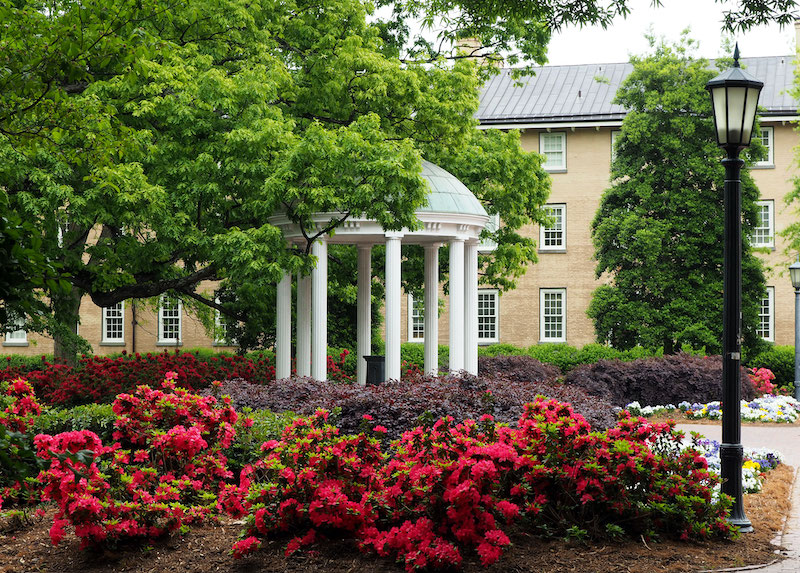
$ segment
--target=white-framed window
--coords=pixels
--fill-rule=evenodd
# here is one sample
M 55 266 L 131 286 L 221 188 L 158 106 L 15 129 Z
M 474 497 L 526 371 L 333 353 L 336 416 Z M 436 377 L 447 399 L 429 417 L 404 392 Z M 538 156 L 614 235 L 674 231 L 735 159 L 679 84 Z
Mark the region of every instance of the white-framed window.
M 612 163 L 616 158 L 616 151 L 615 149 L 616 143 L 621 134 L 621 130 L 611 130 L 611 153 L 610 155 Z
M 24 328 L 24 320 L 9 317 L 4 339 L 4 345 L 11 346 L 28 346 L 27 332 Z
M 540 226 L 539 250 L 564 250 L 566 247 L 566 204 L 552 204 L 544 206 L 545 213 L 550 222 Z
M 174 344 L 176 345 L 181 343 L 181 313 L 182 307 L 180 299 L 164 294 L 160 297 L 158 317 L 158 344 Z
M 547 288 L 545 289 L 540 289 L 540 342 L 566 342 L 566 289 L 562 288 Z
M 113 344 L 125 342 L 124 333 L 124 300 L 112 306 L 102 308 L 101 335 L 101 344 Z
M 774 287 L 767 286 L 766 291 L 766 296 L 760 300 L 759 315 L 759 323 L 757 329 L 757 334 L 767 341 L 774 342 L 774 324 L 775 292 Z
M 478 294 L 478 343 L 494 343 L 499 342 L 499 296 L 497 290 L 489 289 L 479 289 Z
M 774 201 L 768 200 L 755 202 L 758 213 L 756 223 L 751 236 L 751 245 L 755 247 L 766 247 L 770 248 L 774 247 Z
M 424 299 L 419 298 L 415 299 L 410 293 L 408 296 L 408 342 L 423 342 L 425 333 L 424 318 Z
M 223 316 L 222 312 L 215 308 L 214 311 L 214 344 L 219 345 L 235 345 L 236 343 L 229 338 L 228 329 L 228 320 L 231 319 L 227 316 Z M 216 296 L 214 300 L 216 304 L 221 304 L 220 299 Z
M 762 144 L 766 149 L 766 154 L 765 159 L 755 162 L 754 166 L 763 167 L 774 167 L 774 131 L 773 127 L 761 127 L 759 132 L 754 133 L 753 137 L 759 139 Z
M 540 134 L 540 146 L 539 150 L 545 159 L 542 167 L 547 171 L 565 171 L 567 167 L 566 162 L 566 133 L 562 132 L 548 133 L 550 132 L 544 132 Z
M 486 225 L 486 230 L 493 233 L 500 227 L 500 218 L 499 214 L 490 214 L 489 219 Z M 480 241 L 478 248 L 479 252 L 494 251 L 497 247 L 497 242 L 492 239 L 485 239 Z

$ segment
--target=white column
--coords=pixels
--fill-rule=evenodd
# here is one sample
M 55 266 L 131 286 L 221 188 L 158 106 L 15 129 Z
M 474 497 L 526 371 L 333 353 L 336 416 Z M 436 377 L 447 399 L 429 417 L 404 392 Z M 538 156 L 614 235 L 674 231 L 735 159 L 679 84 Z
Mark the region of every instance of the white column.
M 311 375 L 314 379 L 322 381 L 327 380 L 327 263 L 327 243 L 325 237 L 320 237 L 312 244 L 312 253 L 317 259 L 317 263 L 312 272 L 312 333 L 311 356 Z
M 309 275 L 298 277 L 297 300 L 297 336 L 296 369 L 297 375 L 301 377 L 309 377 L 311 372 L 311 278 Z
M 401 243 L 402 233 L 386 233 L 385 294 L 385 326 L 386 330 L 385 345 L 385 374 L 387 380 L 400 378 L 400 342 L 401 328 L 400 324 L 401 312 Z
M 424 272 L 424 368 L 425 374 L 438 375 L 438 295 L 439 273 L 438 257 L 440 244 L 435 243 L 430 245 L 425 245 Z
M 363 357 L 371 354 L 371 245 L 358 245 L 357 307 L 357 383 L 362 386 L 366 384 L 366 362 Z
M 478 243 L 475 239 L 465 243 L 464 298 L 465 302 L 464 309 L 464 330 L 465 334 L 464 345 L 464 369 L 469 373 L 477 376 L 478 372 Z
M 284 273 L 277 286 L 276 316 L 276 339 L 275 343 L 276 365 L 276 379 L 279 380 L 291 377 L 291 279 L 292 275 L 289 273 Z
M 449 311 L 450 315 L 449 332 L 449 369 L 452 374 L 465 369 L 464 358 L 464 238 L 455 238 L 450 241 L 449 246 Z

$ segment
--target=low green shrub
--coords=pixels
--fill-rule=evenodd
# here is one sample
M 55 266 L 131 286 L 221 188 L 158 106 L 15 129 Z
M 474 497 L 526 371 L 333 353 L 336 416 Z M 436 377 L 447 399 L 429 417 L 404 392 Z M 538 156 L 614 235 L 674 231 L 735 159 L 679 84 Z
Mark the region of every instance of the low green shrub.
M 112 410 L 112 404 L 86 404 L 67 408 L 45 408 L 40 416 L 35 419 L 32 429 L 33 434 L 47 434 L 54 435 L 65 432 L 88 430 L 98 435 L 104 443 L 113 441 L 112 436 L 116 417 Z
M 767 350 L 746 359 L 745 364 L 751 368 L 767 368 L 772 371 L 775 376 L 775 383 L 781 388 L 788 388 L 793 391 L 794 385 L 794 355 L 795 351 L 793 346 L 772 346 Z

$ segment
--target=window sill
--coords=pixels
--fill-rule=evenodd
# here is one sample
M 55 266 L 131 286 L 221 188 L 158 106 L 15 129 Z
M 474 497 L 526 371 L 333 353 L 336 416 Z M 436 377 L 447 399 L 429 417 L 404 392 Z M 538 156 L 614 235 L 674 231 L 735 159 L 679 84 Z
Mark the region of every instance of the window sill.
M 482 339 L 484 340 L 479 340 L 478 345 L 481 346 L 489 346 L 497 344 L 499 344 L 499 339 Z
M 538 344 L 566 344 L 566 339 L 560 339 L 558 340 L 540 340 L 539 339 Z
M 567 173 L 567 169 L 565 168 L 543 168 L 545 172 L 550 173 L 557 173 L 555 174 L 562 173 Z
M 561 249 L 557 249 L 539 248 L 537 252 L 540 254 L 546 254 L 551 253 L 560 254 L 564 254 L 568 253 L 566 248 Z
M 775 169 L 775 167 L 774 163 L 772 164 L 755 164 L 751 165 L 750 169 Z
M 27 341 L 4 341 L 3 344 L 4 347 L 27 347 L 29 346 L 29 342 Z
M 232 342 L 218 341 L 214 341 L 212 344 L 213 347 L 237 347 L 240 346 L 236 343 Z
M 770 245 L 761 245 L 751 244 L 751 248 L 755 250 L 766 250 L 772 252 L 776 251 L 774 244 Z
M 99 345 L 99 346 L 103 346 L 120 347 L 126 346 L 126 342 L 124 341 L 101 341 Z
M 170 341 L 157 341 L 156 346 L 161 347 L 179 347 L 183 345 L 181 341 L 176 342 Z

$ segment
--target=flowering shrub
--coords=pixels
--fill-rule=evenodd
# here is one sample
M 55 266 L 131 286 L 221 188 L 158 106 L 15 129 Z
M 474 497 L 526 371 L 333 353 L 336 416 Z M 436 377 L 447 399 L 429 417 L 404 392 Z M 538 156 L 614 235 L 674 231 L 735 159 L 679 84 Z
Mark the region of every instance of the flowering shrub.
M 772 382 L 775 380 L 775 376 L 772 371 L 766 368 L 757 368 L 749 370 L 749 376 L 757 393 L 761 395 L 774 395 L 777 390 L 777 386 Z
M 133 391 L 140 384 L 158 384 L 169 371 L 177 372 L 183 387 L 192 390 L 206 388 L 215 380 L 239 378 L 260 384 L 275 379 L 274 366 L 268 358 L 261 356 L 258 360 L 237 356 L 222 355 L 201 359 L 191 353 L 178 351 L 165 353 L 125 355 L 114 358 L 102 356 L 83 357 L 75 368 L 62 364 L 43 361 L 41 369 L 31 371 L 25 374 L 41 400 L 46 404 L 67 405 L 95 402 L 111 402 L 118 393 Z M 15 371 L 15 367 L 9 367 L 5 370 L 0 370 L 0 381 Z
M 510 542 L 505 530 L 517 522 L 556 533 L 585 527 L 587 535 L 601 537 L 610 532 L 652 536 L 661 534 L 694 539 L 729 536 L 732 532 L 726 518 L 731 498 L 712 499 L 712 492 L 719 479 L 708 471 L 706 460 L 694 450 L 682 451 L 680 434 L 673 432 L 672 424 L 654 424 L 625 415 L 613 429 L 593 434 L 588 423 L 567 405 L 540 397 L 526 406 L 516 428 L 496 424 L 491 415 L 457 424 L 451 417 L 405 433 L 385 456 L 373 434 L 382 434 L 385 428 L 375 426 L 370 433 L 340 436 L 337 428 L 327 425 L 324 412 L 289 425 L 280 440 L 264 443 L 265 458 L 243 472 L 239 486 L 228 488 L 221 503 L 233 516 L 247 515 L 247 529 L 232 551 L 237 558 L 256 549 L 267 535 L 283 534 L 291 537 L 286 552 L 291 553 L 325 535 L 350 536 L 358 540 L 360 549 L 404 561 L 407 570 L 450 567 L 460 563 L 462 550 L 475 550 L 485 566 L 496 561 Z
M 351 352 L 347 349 L 343 349 L 339 355 L 338 362 L 331 356 L 327 356 L 327 371 L 329 379 L 336 382 L 353 382 L 353 377 L 347 374 L 345 362 L 347 357 Z
M 9 382 L 0 382 L 0 508 L 11 502 L 18 503 L 26 501 L 36 501 L 36 486 L 29 480 L 38 474 L 39 463 L 33 450 L 31 440 L 27 433 L 37 415 L 41 413 L 41 408 L 29 383 L 20 377 Z
M 37 455 L 50 464 L 38 477 L 42 485 L 42 499 L 55 501 L 59 507 L 50 534 L 54 545 L 62 539 L 67 525 L 72 525 L 83 547 L 126 538 L 155 538 L 184 524 L 203 520 L 215 512 L 218 492 L 224 481 L 232 477 L 223 450 L 229 447 L 235 435 L 236 413 L 230 406 L 209 396 L 203 397 L 175 387 L 176 372 L 169 372 L 160 391 L 142 385 L 132 394 L 120 394 L 112 406 L 117 418 L 114 444 L 105 447 L 95 433 L 85 430 L 62 433 L 54 436 L 42 434 L 35 437 Z

